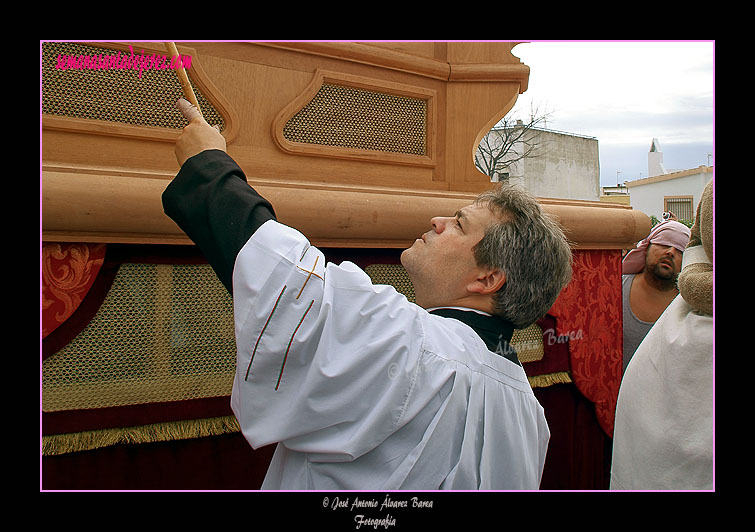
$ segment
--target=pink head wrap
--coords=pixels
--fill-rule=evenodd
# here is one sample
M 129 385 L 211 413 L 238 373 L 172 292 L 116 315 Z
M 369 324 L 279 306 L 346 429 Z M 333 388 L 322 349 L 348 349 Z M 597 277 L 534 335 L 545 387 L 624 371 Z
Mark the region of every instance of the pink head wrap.
M 690 239 L 691 233 L 690 229 L 677 221 L 669 220 L 656 225 L 645 239 L 638 243 L 637 247 L 628 253 L 625 257 L 622 263 L 623 274 L 633 274 L 641 272 L 645 266 L 645 260 L 647 249 L 650 243 L 668 246 L 673 246 L 680 251 L 684 251 Z

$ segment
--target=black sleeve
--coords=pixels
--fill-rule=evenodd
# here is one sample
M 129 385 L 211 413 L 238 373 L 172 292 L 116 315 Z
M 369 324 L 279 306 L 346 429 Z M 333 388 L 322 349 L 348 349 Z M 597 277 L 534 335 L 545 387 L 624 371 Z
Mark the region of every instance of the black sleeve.
M 237 254 L 257 229 L 268 220 L 276 220 L 273 207 L 248 184 L 242 170 L 225 152 L 218 150 L 207 150 L 187 160 L 174 179 L 163 192 L 162 199 L 164 210 L 199 248 L 227 290 L 232 293 L 232 274 Z

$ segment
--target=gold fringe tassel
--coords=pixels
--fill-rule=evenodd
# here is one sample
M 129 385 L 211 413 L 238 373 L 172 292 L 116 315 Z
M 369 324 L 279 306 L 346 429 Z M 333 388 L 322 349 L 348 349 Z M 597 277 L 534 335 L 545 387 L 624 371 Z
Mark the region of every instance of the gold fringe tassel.
M 204 437 L 239 432 L 240 428 L 234 415 L 220 417 L 160 423 L 141 426 L 97 430 L 55 435 L 43 436 L 42 443 L 42 456 L 51 456 L 96 449 L 119 444 L 137 444 Z
M 556 372 L 556 373 L 540 375 L 529 377 L 528 375 L 528 379 L 532 388 L 541 387 L 547 387 L 556 384 L 564 384 L 572 382 L 569 372 Z
M 42 436 L 42 456 L 52 456 L 101 448 L 121 444 L 138 444 L 196 438 L 240 432 L 240 428 L 234 415 L 221 417 L 161 423 L 131 427 L 106 429 L 54 435 Z M 550 386 L 554 384 L 572 383 L 569 372 L 558 372 L 556 373 L 527 377 L 533 388 Z

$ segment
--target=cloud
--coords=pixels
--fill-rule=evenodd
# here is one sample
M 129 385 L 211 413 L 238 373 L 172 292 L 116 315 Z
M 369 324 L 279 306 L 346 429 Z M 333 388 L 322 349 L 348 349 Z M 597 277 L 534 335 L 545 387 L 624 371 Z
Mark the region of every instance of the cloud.
M 526 115 L 532 105 L 547 109 L 553 113 L 547 124 L 548 128 L 597 138 L 599 143 L 601 184 L 612 184 L 617 178 L 621 181 L 647 177 L 647 153 L 653 138 L 659 139 L 664 153 L 664 164 L 667 169 L 693 168 L 707 163 L 707 154 L 712 152 L 714 140 L 714 42 L 535 42 L 517 45 L 512 52 L 531 68 L 528 90 L 520 96 L 511 114 L 520 112 Z
M 674 113 L 690 115 L 712 122 L 713 106 L 712 43 L 566 43 L 540 42 L 517 45 L 513 50 L 530 68 L 529 89 L 518 98 L 517 107 L 530 108 L 531 102 L 546 106 L 553 111 L 552 123 L 554 128 L 572 132 L 577 126 L 603 131 L 620 129 L 624 123 L 636 123 L 638 118 L 652 124 L 651 116 L 658 115 L 660 120 Z M 580 134 L 595 135 L 592 131 L 573 131 Z

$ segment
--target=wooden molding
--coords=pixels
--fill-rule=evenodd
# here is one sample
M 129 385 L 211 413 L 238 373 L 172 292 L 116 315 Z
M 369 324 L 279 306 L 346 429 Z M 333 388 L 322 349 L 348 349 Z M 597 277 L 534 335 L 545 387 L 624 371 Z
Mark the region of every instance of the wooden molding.
M 514 81 L 520 83 L 520 94 L 527 90 L 530 69 L 526 64 L 513 64 L 486 65 L 472 64 L 467 65 L 457 64 L 452 64 L 450 67 L 449 81 L 473 81 L 478 82 L 501 81 Z
M 447 62 L 431 58 L 422 57 L 384 48 L 379 48 L 363 43 L 329 42 L 254 42 L 255 45 L 284 49 L 335 58 L 342 60 L 376 66 L 409 73 L 425 77 L 441 80 L 448 80 L 450 68 Z
M 320 42 L 254 42 L 255 45 L 271 47 L 336 58 L 353 62 L 366 64 L 413 74 L 420 76 L 446 81 L 464 82 L 515 81 L 521 83 L 520 94 L 527 90 L 530 68 L 518 60 L 510 51 L 517 43 L 490 43 L 509 46 L 509 57 L 511 62 L 499 64 L 484 62 L 474 62 L 466 63 L 454 58 L 450 60 L 418 56 L 403 52 L 374 46 L 368 43 Z
M 258 179 L 249 179 L 250 184 L 272 203 L 281 222 L 301 230 L 315 245 L 337 247 L 377 247 L 406 248 L 428 229 L 431 217 L 451 213 L 473 201 L 477 194 L 471 193 L 337 185 Z M 179 228 L 163 212 L 160 196 L 174 175 L 135 171 L 127 174 L 103 169 L 43 166 L 42 237 L 44 241 L 192 244 Z M 645 214 L 627 207 L 596 202 L 541 199 L 542 208 L 556 217 L 576 249 L 630 249 L 650 231 L 650 220 Z

